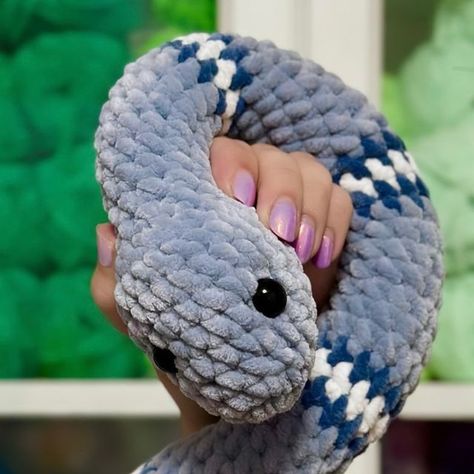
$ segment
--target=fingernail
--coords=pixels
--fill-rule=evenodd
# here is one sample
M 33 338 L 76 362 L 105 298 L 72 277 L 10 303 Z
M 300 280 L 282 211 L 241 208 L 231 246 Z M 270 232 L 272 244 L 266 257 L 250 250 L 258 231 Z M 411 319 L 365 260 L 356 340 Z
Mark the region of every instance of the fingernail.
M 256 192 L 256 188 L 254 180 L 252 176 L 249 172 L 244 170 L 241 170 L 236 173 L 233 184 L 233 193 L 235 198 L 248 206 L 253 206 L 255 200 Z
M 333 243 L 332 239 L 328 236 L 324 235 L 319 249 L 314 257 L 312 261 L 316 267 L 321 269 L 326 268 L 331 264 L 331 260 L 333 252 Z
M 272 231 L 278 236 L 286 241 L 291 242 L 295 239 L 296 223 L 297 218 L 295 205 L 288 199 L 279 199 L 274 205 L 271 211 L 269 219 L 269 224 Z
M 301 222 L 299 233 L 295 246 L 296 253 L 302 263 L 306 263 L 310 257 L 311 253 L 314 243 L 315 234 L 315 230 L 310 218 L 303 214 Z
M 101 266 L 107 267 L 111 267 L 113 258 L 113 253 L 112 242 L 108 241 L 100 232 L 98 227 L 96 232 L 97 236 L 97 243 L 98 259 Z

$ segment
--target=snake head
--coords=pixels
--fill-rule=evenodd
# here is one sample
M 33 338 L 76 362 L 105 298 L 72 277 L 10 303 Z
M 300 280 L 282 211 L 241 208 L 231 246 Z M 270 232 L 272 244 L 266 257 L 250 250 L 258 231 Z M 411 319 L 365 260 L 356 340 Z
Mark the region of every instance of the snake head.
M 259 422 L 291 408 L 298 399 L 308 378 L 314 358 L 316 335 L 316 309 L 309 280 L 305 275 L 292 247 L 282 242 L 259 221 L 256 211 L 229 198 L 213 186 L 200 196 L 199 208 L 176 209 L 172 215 L 161 213 L 160 225 L 134 233 L 132 241 L 119 237 L 117 263 L 118 281 L 116 297 L 122 315 L 127 322 L 130 335 L 146 352 L 158 368 L 164 370 L 183 392 L 209 412 L 232 422 Z M 134 252 L 141 257 L 130 265 L 130 256 Z

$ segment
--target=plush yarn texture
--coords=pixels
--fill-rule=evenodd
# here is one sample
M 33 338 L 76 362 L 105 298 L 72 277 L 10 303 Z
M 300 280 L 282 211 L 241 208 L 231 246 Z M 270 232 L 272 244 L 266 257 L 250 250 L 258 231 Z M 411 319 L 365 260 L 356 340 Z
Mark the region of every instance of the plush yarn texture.
M 127 67 L 103 107 L 96 136 L 97 162 L 96 176 L 102 187 L 105 209 L 117 229 L 116 302 L 132 338 L 151 357 L 158 352 L 176 360 L 169 376 L 186 395 L 223 420 L 167 448 L 136 472 L 340 473 L 371 442 L 382 435 L 390 418 L 399 413 L 408 394 L 414 389 L 434 338 L 443 272 L 440 234 L 428 193 L 404 144 L 389 128 L 385 119 L 357 92 L 318 65 L 291 52 L 278 49 L 270 42 L 219 34 L 198 34 L 180 38 L 151 51 Z M 334 181 L 350 192 L 355 210 L 338 270 L 338 281 L 327 308 L 317 316 L 310 284 L 292 247 L 283 243 L 259 222 L 256 212 L 223 194 L 214 183 L 208 157 L 211 140 L 221 133 L 250 142 L 271 143 L 286 151 L 304 150 L 318 158 L 330 171 Z M 253 304 L 260 279 L 275 279 L 286 291 L 287 304 L 280 314 L 271 319 Z

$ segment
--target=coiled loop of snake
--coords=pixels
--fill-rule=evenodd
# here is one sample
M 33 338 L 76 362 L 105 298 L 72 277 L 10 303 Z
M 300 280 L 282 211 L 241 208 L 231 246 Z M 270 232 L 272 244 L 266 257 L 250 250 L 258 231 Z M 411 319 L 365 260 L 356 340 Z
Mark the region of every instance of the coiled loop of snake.
M 160 363 L 165 363 L 181 390 L 223 421 L 169 447 L 142 468 L 142 472 L 313 472 L 323 473 L 339 471 L 370 442 L 382 435 L 390 418 L 396 415 L 417 382 L 434 336 L 442 277 L 441 244 L 435 215 L 426 190 L 402 141 L 389 128 L 384 118 L 358 93 L 315 64 L 268 42 L 217 34 L 183 37 L 150 52 L 128 67 L 103 109 L 96 138 L 97 172 L 111 222 L 119 229 L 116 300 L 134 341 Z M 310 286 L 293 251 L 260 224 L 255 212 L 224 196 L 213 183 L 208 162 L 209 144 L 218 133 L 252 142 L 268 142 L 288 151 L 302 150 L 311 153 L 329 169 L 335 182 L 350 192 L 355 210 L 340 264 L 337 287 L 326 310 L 318 317 L 319 336 L 314 323 L 315 311 Z M 271 319 L 253 302 L 260 281 L 272 280 L 285 290 L 285 308 Z

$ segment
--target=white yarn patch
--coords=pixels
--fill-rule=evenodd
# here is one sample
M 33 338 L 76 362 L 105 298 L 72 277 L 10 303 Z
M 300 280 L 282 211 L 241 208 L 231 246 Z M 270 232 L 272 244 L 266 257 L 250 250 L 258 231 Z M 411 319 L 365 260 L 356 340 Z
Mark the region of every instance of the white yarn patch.
M 237 105 L 239 99 L 239 95 L 237 91 L 227 90 L 226 93 L 225 97 L 226 103 L 226 107 L 225 111 L 223 115 L 224 118 L 228 118 L 232 117 L 235 113 Z
M 366 396 L 370 388 L 369 381 L 363 380 L 356 383 L 351 389 L 348 399 L 348 403 L 346 409 L 346 417 L 348 421 L 354 420 L 357 416 L 363 412 L 368 403 Z
M 377 198 L 378 194 L 375 189 L 372 180 L 366 177 L 360 179 L 356 179 L 353 175 L 349 173 L 345 173 L 340 180 L 339 185 L 349 192 L 356 192 L 358 191 L 373 197 Z
M 368 168 L 371 173 L 374 180 L 378 180 L 385 181 L 398 191 L 401 189 L 399 184 L 396 179 L 396 174 L 394 168 L 390 166 L 383 165 L 381 161 L 375 158 L 371 158 L 366 160 L 364 164 Z
M 332 374 L 332 366 L 327 362 L 327 358 L 331 350 L 323 348 L 321 348 L 316 351 L 315 356 L 315 360 L 309 378 L 312 382 L 316 378 L 320 376 L 325 376 L 330 377 Z
M 419 174 L 419 170 L 417 166 L 415 161 L 412 156 L 409 152 L 405 151 L 404 154 L 410 164 L 412 168 L 416 174 Z
M 211 59 L 218 59 L 221 52 L 226 47 L 225 43 L 221 40 L 209 40 L 202 45 L 196 54 L 196 58 L 201 61 Z
M 385 398 L 380 395 L 375 397 L 370 400 L 366 397 L 370 389 L 370 382 L 367 380 L 362 380 L 352 385 L 350 381 L 350 375 L 355 365 L 350 362 L 340 362 L 333 367 L 326 361 L 331 351 L 325 348 L 321 348 L 316 351 L 314 363 L 310 375 L 310 380 L 313 381 L 318 377 L 323 376 L 330 378 L 326 382 L 324 388 L 327 396 L 332 403 L 343 395 L 347 396 L 348 400 L 346 408 L 346 421 L 352 421 L 362 414 L 362 420 L 357 433 L 358 436 L 368 435 L 369 443 L 381 437 L 384 433 L 389 420 L 389 415 L 380 416 L 385 406 Z M 374 167 L 378 170 L 378 166 Z
M 388 423 L 390 418 L 388 414 L 378 419 L 378 420 L 373 427 L 369 430 L 367 439 L 369 443 L 371 443 L 378 439 L 380 439 L 386 431 Z
M 181 41 L 183 45 L 188 45 L 197 42 L 201 44 L 206 42 L 210 35 L 205 33 L 194 33 L 188 35 L 176 38 L 176 39 Z
M 331 378 L 326 382 L 325 387 L 328 398 L 333 402 L 338 399 L 341 395 L 345 394 L 344 395 L 348 394 L 352 386 L 349 380 L 350 373 L 354 367 L 352 363 L 348 362 L 342 362 L 333 367 Z
M 217 71 L 211 82 L 219 89 L 225 93 L 225 109 L 222 115 L 222 127 L 218 135 L 225 135 L 230 129 L 232 122 L 232 118 L 235 114 L 240 95 L 238 91 L 229 90 L 233 79 L 237 71 L 237 65 L 235 61 L 227 59 L 218 59 L 227 46 L 225 42 L 219 39 L 210 39 L 210 34 L 200 33 L 197 33 L 177 38 L 184 45 L 188 45 L 194 43 L 199 43 L 199 48 L 196 52 L 196 58 L 198 61 L 215 60 Z
M 382 411 L 384 407 L 385 403 L 384 397 L 380 396 L 375 397 L 367 403 L 366 399 L 366 406 L 363 412 L 363 418 L 360 426 L 358 432 L 360 434 L 366 434 L 370 429 L 374 427 L 376 423 L 379 418 L 379 415 Z
M 400 174 L 405 176 L 414 183 L 416 182 L 416 176 L 414 167 L 410 163 L 401 152 L 394 150 L 388 150 L 388 156 L 392 162 L 394 166 L 395 171 Z
M 213 80 L 214 84 L 219 88 L 224 90 L 228 90 L 232 82 L 233 76 L 235 75 L 237 68 L 236 64 L 233 60 L 217 59 L 216 63 L 218 71 Z

